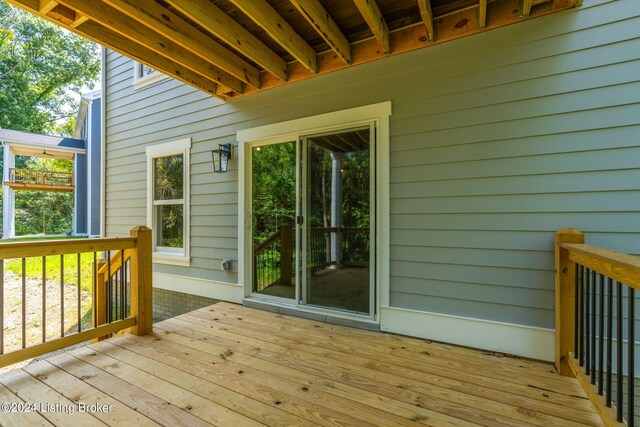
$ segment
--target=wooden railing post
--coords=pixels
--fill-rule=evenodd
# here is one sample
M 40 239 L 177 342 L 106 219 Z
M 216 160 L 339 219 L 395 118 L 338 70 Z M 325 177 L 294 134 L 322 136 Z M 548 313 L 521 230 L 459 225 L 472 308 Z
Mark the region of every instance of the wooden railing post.
M 561 375 L 568 376 L 573 376 L 567 360 L 569 353 L 574 352 L 575 314 L 575 263 L 569 260 L 569 251 L 560 246 L 565 243 L 585 243 L 584 234 L 574 228 L 564 228 L 557 232 L 555 238 L 555 332 L 555 362 L 556 368 Z
M 293 242 L 293 227 L 289 224 L 285 224 L 281 226 L 281 245 L 280 264 L 281 276 L 280 283 L 284 286 L 292 286 L 292 264 L 293 252 L 292 248 Z
M 96 286 L 96 293 L 94 296 L 96 309 L 93 318 L 93 326 L 96 327 L 107 323 L 107 288 L 106 284 L 107 278 L 107 273 L 103 271 L 101 273 L 102 268 L 109 262 L 105 259 L 98 259 L 95 265 L 93 272 L 96 276 L 95 280 Z M 95 338 L 94 341 L 100 341 L 106 339 L 106 336 Z
M 134 228 L 130 231 L 130 235 L 137 238 L 136 246 L 131 250 L 130 261 L 131 270 L 130 273 L 131 282 L 130 301 L 130 310 L 131 316 L 136 318 L 136 326 L 131 328 L 131 332 L 136 335 L 144 335 L 152 331 L 152 240 L 151 229 L 143 226 L 139 226 Z

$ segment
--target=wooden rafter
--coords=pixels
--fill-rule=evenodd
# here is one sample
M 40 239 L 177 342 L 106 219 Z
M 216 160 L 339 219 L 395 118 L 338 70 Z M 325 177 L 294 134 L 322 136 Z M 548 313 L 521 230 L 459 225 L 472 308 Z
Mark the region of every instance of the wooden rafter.
M 354 0 L 354 2 L 379 44 L 383 47 L 385 53 L 390 53 L 390 40 L 389 29 L 385 20 L 375 0 Z
M 435 38 L 435 30 L 433 12 L 430 0 L 418 0 L 418 4 L 422 20 L 427 30 L 428 38 L 429 41 L 433 41 Z
M 318 0 L 289 0 L 296 8 L 317 31 L 328 44 L 336 54 L 340 56 L 345 63 L 351 63 L 351 45 L 345 36 L 331 17 Z
M 199 74 L 215 83 L 228 87 L 239 93 L 244 91 L 242 81 L 222 70 L 215 65 L 204 61 L 199 57 L 191 52 L 184 49 L 172 40 L 150 30 L 128 16 L 111 7 L 102 1 L 98 2 L 91 0 L 59 0 L 60 4 L 72 9 L 109 28 L 123 36 L 143 45 L 155 52 L 178 63 L 194 72 Z
M 246 15 L 267 32 L 267 34 L 288 52 L 298 61 L 313 73 L 317 72 L 317 62 L 316 53 L 312 47 L 300 36 L 295 31 L 287 21 L 265 0 L 229 0 Z
M 38 8 L 40 13 L 46 14 L 50 12 L 52 10 L 58 5 L 57 1 L 47 0 L 39 0 L 39 3 Z
M 244 55 L 260 65 L 280 79 L 286 82 L 288 71 L 286 62 L 257 38 L 208 0 L 166 0 L 170 5 L 209 32 L 225 42 Z
M 164 57 L 94 21 L 89 20 L 74 28 L 53 16 L 49 14 L 40 14 L 38 0 L 6 0 L 10 3 L 67 29 L 124 55 L 132 58 L 174 78 L 205 92 L 215 95 L 218 85 L 200 75 L 195 73 L 171 60 Z
M 109 5 L 152 30 L 166 37 L 187 50 L 198 56 L 204 61 L 220 68 L 244 82 L 256 88 L 260 86 L 260 77 L 258 69 L 193 27 L 173 13 L 152 0 L 104 0 Z
M 478 27 L 483 30 L 486 26 L 487 16 L 487 0 L 479 0 L 478 17 Z
M 534 0 L 523 0 L 522 3 L 521 16 L 526 17 L 530 15 L 532 6 L 533 6 Z

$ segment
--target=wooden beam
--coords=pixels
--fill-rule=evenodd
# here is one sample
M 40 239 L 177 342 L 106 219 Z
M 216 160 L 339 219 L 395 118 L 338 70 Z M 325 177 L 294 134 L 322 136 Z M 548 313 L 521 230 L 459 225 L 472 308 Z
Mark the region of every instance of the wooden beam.
M 183 48 L 199 56 L 202 60 L 218 67 L 244 82 L 259 89 L 260 83 L 260 74 L 258 69 L 206 35 L 167 9 L 152 0 L 105 0 L 109 5 L 150 29 L 170 39 Z
M 87 16 L 81 15 L 76 14 L 76 18 L 70 26 L 73 28 L 75 28 L 90 19 Z
M 215 84 L 216 83 L 232 88 L 236 92 L 242 93 L 244 89 L 241 81 L 210 63 L 205 62 L 201 58 L 186 50 L 172 40 L 151 31 L 126 15 L 111 7 L 102 1 L 98 2 L 91 0 L 60 0 L 60 3 L 82 14 L 127 38 L 143 45 L 153 51 L 180 64 Z
M 522 0 L 522 4 L 521 15 L 523 17 L 527 17 L 530 15 L 534 0 Z
M 430 0 L 418 0 L 418 4 L 422 20 L 427 30 L 428 38 L 429 42 L 435 40 L 435 33 L 434 20 L 433 13 L 431 5 Z
M 389 29 L 385 20 L 375 0 L 354 0 L 354 2 L 379 44 L 383 47 L 385 53 L 390 53 L 390 42 Z
M 303 38 L 299 36 L 286 20 L 265 0 L 229 0 L 246 15 L 267 32 L 267 34 L 288 52 L 298 61 L 313 73 L 317 70 L 316 52 Z
M 38 9 L 40 13 L 46 14 L 52 10 L 58 5 L 58 1 L 46 0 L 39 0 L 39 2 Z
M 351 63 L 352 59 L 350 43 L 334 21 L 318 0 L 289 0 L 316 30 L 319 34 L 328 44 L 337 55 L 347 64 Z
M 478 28 L 483 29 L 486 27 L 487 15 L 487 0 L 479 0 L 478 17 Z
M 288 71 L 286 62 L 257 38 L 220 9 L 207 0 L 167 0 L 168 3 L 197 24 L 261 66 L 283 81 L 287 81 Z

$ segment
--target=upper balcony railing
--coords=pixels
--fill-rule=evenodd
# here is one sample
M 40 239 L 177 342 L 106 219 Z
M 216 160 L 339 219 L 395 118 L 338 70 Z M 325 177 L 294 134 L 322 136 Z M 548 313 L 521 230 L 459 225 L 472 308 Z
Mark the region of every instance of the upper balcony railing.
M 9 180 L 4 184 L 13 187 L 34 190 L 57 191 L 74 191 L 74 174 L 71 172 L 63 172 L 53 171 L 9 168 Z

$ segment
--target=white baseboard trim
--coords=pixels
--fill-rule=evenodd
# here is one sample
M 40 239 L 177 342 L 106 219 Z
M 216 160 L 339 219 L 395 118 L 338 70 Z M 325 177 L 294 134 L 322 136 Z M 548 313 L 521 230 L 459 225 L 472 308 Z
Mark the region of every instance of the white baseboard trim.
M 242 304 L 244 296 L 244 289 L 243 285 L 182 276 L 163 273 L 153 272 L 153 287 L 166 290 L 190 294 Z
M 535 327 L 447 315 L 393 307 L 381 307 L 381 330 L 389 332 L 412 336 L 481 349 L 506 353 L 546 361 L 553 361 L 555 357 L 555 330 Z

